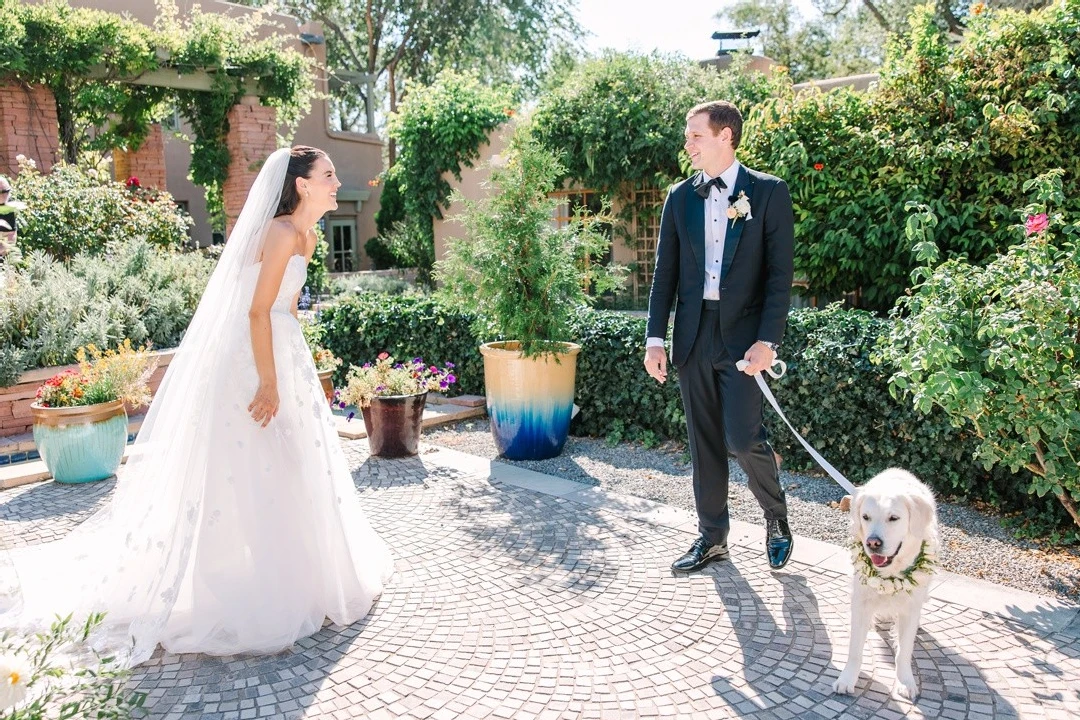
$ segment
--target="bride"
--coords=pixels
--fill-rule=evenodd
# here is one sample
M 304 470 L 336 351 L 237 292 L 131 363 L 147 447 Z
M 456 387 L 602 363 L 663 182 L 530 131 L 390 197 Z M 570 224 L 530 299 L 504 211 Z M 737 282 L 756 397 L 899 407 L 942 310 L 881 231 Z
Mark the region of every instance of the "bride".
M 46 625 L 55 615 L 107 613 L 95 643 L 135 664 L 145 661 L 159 644 L 169 651 L 220 654 L 277 652 L 321 628 L 326 617 L 341 625 L 365 617 L 392 571 L 391 554 L 364 517 L 327 403 L 297 319 L 297 301 L 316 242 L 313 226 L 324 213 L 337 207 L 336 192 L 340 185 L 333 163 L 321 149 L 299 146 L 273 152 L 261 169 L 191 323 L 150 408 L 108 505 L 60 541 L 11 551 L 4 585 L 21 594 L 0 624 L 25 629 Z

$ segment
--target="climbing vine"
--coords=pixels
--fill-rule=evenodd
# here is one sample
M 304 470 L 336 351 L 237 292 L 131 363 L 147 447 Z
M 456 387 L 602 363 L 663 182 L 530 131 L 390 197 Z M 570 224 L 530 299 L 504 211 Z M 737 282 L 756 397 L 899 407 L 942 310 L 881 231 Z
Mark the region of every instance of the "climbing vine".
M 0 52 L 0 81 L 45 85 L 55 96 L 62 150 L 66 160 L 73 163 L 81 150 L 138 149 L 152 125 L 176 108 L 194 130 L 191 179 L 207 188 L 209 198 L 219 197 L 229 162 L 227 113 L 246 94 L 258 94 L 263 103 L 277 108 L 279 123 L 294 126 L 308 107 L 314 90 L 308 59 L 287 45 L 287 40 L 274 32 L 263 38 L 267 18 L 264 10 L 235 18 L 194 8 L 181 19 L 174 0 L 158 0 L 158 19 L 153 27 L 101 10 L 74 8 L 59 0 L 28 6 L 13 0 L 0 0 L 0 35 L 5 39 Z M 141 76 L 160 70 L 175 71 L 179 76 L 204 73 L 211 78 L 209 90 L 182 90 L 137 83 Z

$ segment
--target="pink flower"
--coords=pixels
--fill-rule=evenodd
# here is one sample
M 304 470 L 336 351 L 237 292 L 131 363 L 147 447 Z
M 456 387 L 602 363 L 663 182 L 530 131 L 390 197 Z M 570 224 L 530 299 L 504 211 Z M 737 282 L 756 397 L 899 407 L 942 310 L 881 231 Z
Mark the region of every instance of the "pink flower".
M 1046 230 L 1049 224 L 1047 213 L 1039 213 L 1034 215 L 1030 215 L 1027 219 L 1025 223 L 1026 232 L 1029 236 L 1033 234 L 1040 233 Z

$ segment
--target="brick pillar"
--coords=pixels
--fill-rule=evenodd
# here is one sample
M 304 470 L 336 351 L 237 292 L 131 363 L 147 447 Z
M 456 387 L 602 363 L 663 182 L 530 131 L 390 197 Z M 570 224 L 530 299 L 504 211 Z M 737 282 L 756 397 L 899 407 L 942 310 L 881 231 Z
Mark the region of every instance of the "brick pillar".
M 226 180 L 223 187 L 223 199 L 226 222 L 226 238 L 230 234 L 245 201 L 248 192 L 264 161 L 276 148 L 276 108 L 260 105 L 258 98 L 247 96 L 228 113 L 229 131 L 226 142 L 231 157 Z
M 113 154 L 115 179 L 120 182 L 124 182 L 133 175 L 138 178 L 142 187 L 150 187 L 162 190 L 166 190 L 166 174 L 163 132 L 160 124 L 154 123 L 142 145 L 135 151 L 114 148 Z
M 13 83 L 0 86 L 0 172 L 10 176 L 16 174 L 18 167 L 16 156 L 21 154 L 35 161 L 40 172 L 48 172 L 60 157 L 58 121 L 54 96 L 47 87 Z

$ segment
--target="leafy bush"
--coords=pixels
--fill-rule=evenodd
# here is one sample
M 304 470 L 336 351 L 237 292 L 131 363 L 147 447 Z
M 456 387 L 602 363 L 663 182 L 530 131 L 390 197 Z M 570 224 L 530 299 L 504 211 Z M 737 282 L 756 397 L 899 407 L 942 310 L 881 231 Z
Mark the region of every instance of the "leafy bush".
M 343 278 L 335 278 L 331 283 L 332 295 L 368 292 L 389 295 L 399 295 L 418 291 L 418 287 L 404 277 L 368 274 L 361 274 Z
M 383 238 L 379 236 L 375 236 L 366 241 L 364 247 L 365 252 L 372 262 L 375 270 L 388 269 L 396 266 L 398 261 L 396 257 Z
M 1021 202 L 1021 178 L 1032 178 L 1054 167 L 1075 168 L 1080 135 L 1080 0 L 1065 0 L 1031 14 L 996 8 L 968 18 L 969 27 L 960 43 L 952 43 L 935 19 L 933 6 L 923 6 L 911 16 L 911 36 L 891 46 L 879 86 L 861 94 L 846 89 L 781 97 L 765 102 L 748 114 L 741 156 L 746 163 L 784 177 L 792 191 L 796 218 L 795 273 L 808 281 L 808 294 L 834 298 L 861 289 L 860 306 L 885 312 L 905 292 L 910 272 L 919 264 L 904 234 L 907 201 L 927 204 L 948 232 L 939 245 L 944 257 L 983 263 L 1012 244 L 1013 207 Z M 1080 174 L 1065 177 L 1065 211 L 1080 211 Z
M 0 291 L 0 346 L 10 351 L 0 355 L 0 387 L 14 383 L 23 369 L 73 363 L 78 348 L 87 344 L 113 349 L 126 338 L 137 344 L 149 343 L 160 349 L 177 345 L 195 310 L 215 264 L 198 253 L 173 253 L 160 250 L 143 239 L 110 243 L 103 254 L 82 253 L 65 265 L 39 249 L 27 255 L 23 267 L 7 271 L 5 284 Z
M 616 191 L 626 184 L 662 188 L 676 180 L 688 166 L 688 159 L 677 151 L 683 146 L 686 111 L 700 102 L 722 98 L 736 103 L 744 111 L 773 94 L 790 90 L 790 81 L 780 72 L 771 78 L 745 69 L 740 61 L 733 70 L 719 73 L 682 57 L 607 52 L 600 57 L 578 64 L 559 86 L 541 98 L 532 119 L 535 135 L 544 146 L 565 155 L 566 176 L 592 189 L 604 192 Z
M 972 427 L 980 440 L 974 456 L 987 468 L 1002 464 L 1015 473 L 1022 469 L 1031 473 L 1030 493 L 1056 496 L 1080 528 L 1080 341 L 1080 221 L 1067 224 L 1062 213 L 1055 211 L 1064 203 L 1060 170 L 1026 183 L 1025 190 L 1035 188 L 1036 200 L 1024 209 L 1027 238 L 981 268 L 956 259 L 919 273 L 922 281 L 911 296 L 900 299 L 895 312 L 905 318 L 895 324 L 881 356 L 895 369 L 890 387 L 911 398 L 921 412 L 942 408 L 957 426 Z M 929 261 L 937 258 L 933 243 L 925 238 L 926 224 L 935 225 L 937 218 L 924 207 L 908 227 Z
M 12 183 L 19 197 L 27 206 L 19 215 L 19 243 L 25 252 L 43 250 L 63 260 L 79 253 L 100 253 L 113 240 L 123 238 L 143 238 L 160 248 L 179 249 L 187 239 L 191 218 L 180 210 L 168 193 L 134 187 L 129 189 L 124 183 L 112 181 L 108 165 L 99 167 L 59 164 L 47 175 L 40 173 L 31 163 L 22 162 L 17 176 Z
M 395 357 L 406 358 L 422 357 L 436 364 L 454 363 L 457 382 L 451 389 L 451 394 L 483 394 L 483 364 L 479 349 L 480 342 L 470 330 L 474 317 L 470 314 L 453 308 L 429 296 L 413 295 L 390 296 L 369 292 L 341 297 L 335 304 L 321 310 L 320 319 L 326 330 L 323 340 L 325 346 L 344 361 L 345 366 L 360 365 L 385 352 Z M 344 377 L 336 377 L 335 382 L 344 381 Z
M 870 361 L 893 322 L 862 311 L 849 311 L 834 305 L 825 310 L 795 310 L 791 314 L 781 354 L 789 363 L 788 374 L 770 385 L 792 423 L 826 458 L 855 482 L 863 482 L 880 470 L 893 465 L 909 469 L 945 496 L 983 500 L 1005 511 L 1023 511 L 1028 534 L 1042 535 L 1068 526 L 1068 517 L 1054 500 L 1036 501 L 1025 492 L 1027 481 L 998 466 L 987 472 L 973 459 L 978 440 L 973 433 L 954 427 L 944 412 L 935 409 L 926 416 L 890 395 L 887 381 L 894 370 Z M 661 386 L 647 377 L 642 366 L 645 319 L 609 311 L 582 309 L 574 314 L 572 339 L 581 345 L 575 402 L 582 408 L 570 429 L 577 435 L 636 439 L 651 443 L 666 439 L 685 441 L 686 430 L 675 368 L 670 368 L 668 382 Z M 473 316 L 428 297 L 388 298 L 369 294 L 350 297 L 323 312 L 327 346 L 349 363 L 363 362 L 384 350 L 400 357 L 444 358 L 456 363 L 460 393 L 483 394 L 483 364 L 477 348 L 481 341 L 469 331 Z M 785 469 L 818 472 L 815 463 L 769 409 L 765 420 L 772 429 L 770 440 L 783 457 Z
M 405 256 L 419 268 L 421 281 L 427 281 L 434 259 L 432 218 L 441 218 L 452 190 L 444 175 L 451 173 L 460 180 L 462 167 L 470 167 L 479 156 L 479 149 L 488 139 L 489 133 L 513 115 L 511 94 L 509 88 L 490 88 L 481 83 L 476 75 L 444 70 L 437 75 L 431 84 L 414 86 L 388 122 L 388 133 L 396 141 L 398 149 L 397 162 L 390 168 L 383 196 L 388 203 L 401 202 L 400 220 L 413 224 L 415 230 L 408 235 L 409 244 L 405 253 L 395 249 L 395 255 L 404 260 Z
M 313 255 L 307 267 L 305 286 L 310 293 L 320 293 L 329 289 L 329 278 L 327 266 L 327 259 L 329 255 L 329 245 L 321 228 L 316 224 L 315 229 L 317 243 Z

